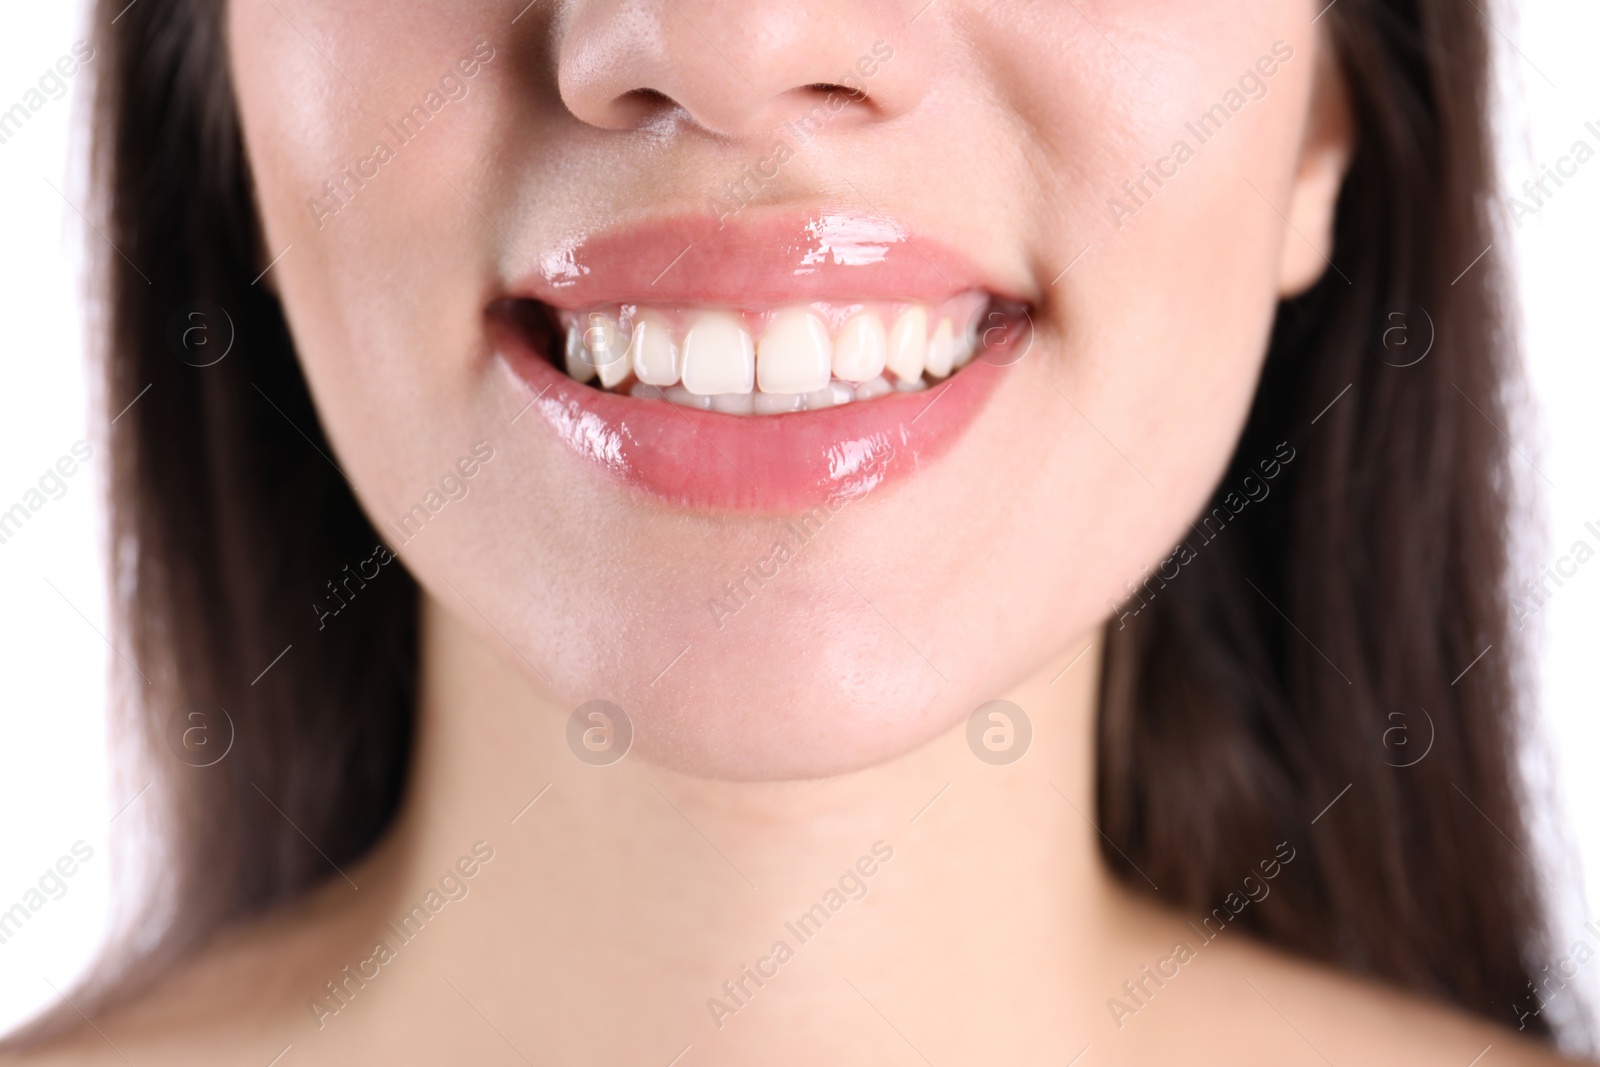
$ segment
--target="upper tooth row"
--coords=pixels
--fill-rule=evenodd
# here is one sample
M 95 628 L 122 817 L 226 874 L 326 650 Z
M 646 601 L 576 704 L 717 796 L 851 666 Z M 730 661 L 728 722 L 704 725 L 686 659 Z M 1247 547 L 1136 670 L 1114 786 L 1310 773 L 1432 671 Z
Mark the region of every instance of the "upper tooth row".
M 625 338 L 617 316 L 593 311 L 568 322 L 564 367 L 570 376 L 585 383 L 597 377 L 603 387 L 612 388 L 632 375 L 641 383 L 662 388 L 680 384 L 690 395 L 709 396 L 734 393 L 808 394 L 826 388 L 832 379 L 854 383 L 870 382 L 888 371 L 904 383 L 919 380 L 924 373 L 938 380 L 971 360 L 977 341 L 976 329 L 960 328 L 950 316 L 940 316 L 931 330 L 927 307 L 913 306 L 901 311 L 887 330 L 882 316 L 871 309 L 854 314 L 832 333 L 822 315 L 810 307 L 792 307 L 775 312 L 757 343 L 739 316 L 729 312 L 710 310 L 693 313 L 680 340 L 665 317 L 646 310 L 631 317 L 631 335 Z

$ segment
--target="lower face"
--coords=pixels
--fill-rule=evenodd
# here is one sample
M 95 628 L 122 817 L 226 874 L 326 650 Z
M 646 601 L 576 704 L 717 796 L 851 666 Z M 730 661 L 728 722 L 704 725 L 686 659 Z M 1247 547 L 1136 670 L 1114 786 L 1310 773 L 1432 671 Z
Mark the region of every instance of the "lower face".
M 1317 48 L 1310 5 L 1288 2 L 938 0 L 932 6 L 819 2 L 810 6 L 597 0 L 304 4 L 232 0 L 228 33 L 236 92 L 271 271 L 326 432 L 369 517 L 433 598 L 494 646 L 559 708 L 608 699 L 631 717 L 639 756 L 694 774 L 749 779 L 826 775 L 906 753 L 1085 643 L 1145 568 L 1168 553 L 1218 483 L 1249 410 L 1278 296 L 1284 204 L 1294 176 Z

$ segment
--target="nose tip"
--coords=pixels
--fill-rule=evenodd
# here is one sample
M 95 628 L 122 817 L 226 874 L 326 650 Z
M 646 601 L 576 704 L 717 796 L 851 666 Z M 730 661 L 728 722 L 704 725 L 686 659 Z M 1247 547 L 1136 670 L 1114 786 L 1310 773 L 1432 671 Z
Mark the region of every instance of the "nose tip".
M 581 121 L 603 129 L 634 129 L 676 112 L 712 134 L 729 139 L 745 136 L 820 113 L 845 124 L 878 121 L 910 111 L 926 92 L 930 64 L 917 52 L 910 13 L 898 2 L 843 0 L 806 4 L 760 0 L 580 0 L 568 9 L 558 46 L 558 86 L 564 105 Z

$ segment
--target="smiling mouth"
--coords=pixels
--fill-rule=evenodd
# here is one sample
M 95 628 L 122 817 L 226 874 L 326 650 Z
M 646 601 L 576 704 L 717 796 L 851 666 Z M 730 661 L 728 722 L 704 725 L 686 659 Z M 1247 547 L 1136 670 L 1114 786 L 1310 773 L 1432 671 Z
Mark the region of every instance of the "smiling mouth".
M 1004 318 L 989 295 L 975 289 L 938 302 L 857 302 L 815 301 L 760 310 L 624 303 L 569 312 L 522 300 L 509 310 L 516 321 L 542 338 L 537 347 L 573 381 L 636 399 L 663 400 L 683 407 L 735 415 L 775 415 L 812 411 L 872 400 L 893 393 L 921 392 L 944 381 L 982 352 L 986 324 Z
M 1004 372 L 1031 343 L 1031 318 L 1024 304 L 994 294 L 968 260 L 928 239 L 917 243 L 883 221 L 831 217 L 779 219 L 710 230 L 705 220 L 672 219 L 592 237 L 548 254 L 534 275 L 507 287 L 486 309 L 493 347 L 525 391 L 516 409 L 534 414 L 566 448 L 613 476 L 672 505 L 720 510 L 794 511 L 865 493 L 927 467 L 973 425 Z

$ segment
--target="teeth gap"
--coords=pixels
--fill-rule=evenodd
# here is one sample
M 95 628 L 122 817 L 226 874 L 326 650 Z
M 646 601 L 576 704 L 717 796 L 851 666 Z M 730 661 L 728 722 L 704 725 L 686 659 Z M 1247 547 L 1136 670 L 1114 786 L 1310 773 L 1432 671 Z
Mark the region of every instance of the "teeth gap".
M 772 415 L 815 410 L 930 387 L 957 372 L 981 352 L 982 326 L 1006 314 L 985 294 L 972 292 L 932 305 L 904 303 L 797 305 L 755 312 L 700 308 L 651 308 L 628 304 L 570 312 L 543 308 L 534 326 L 553 362 L 575 380 L 613 393 L 731 414 Z

